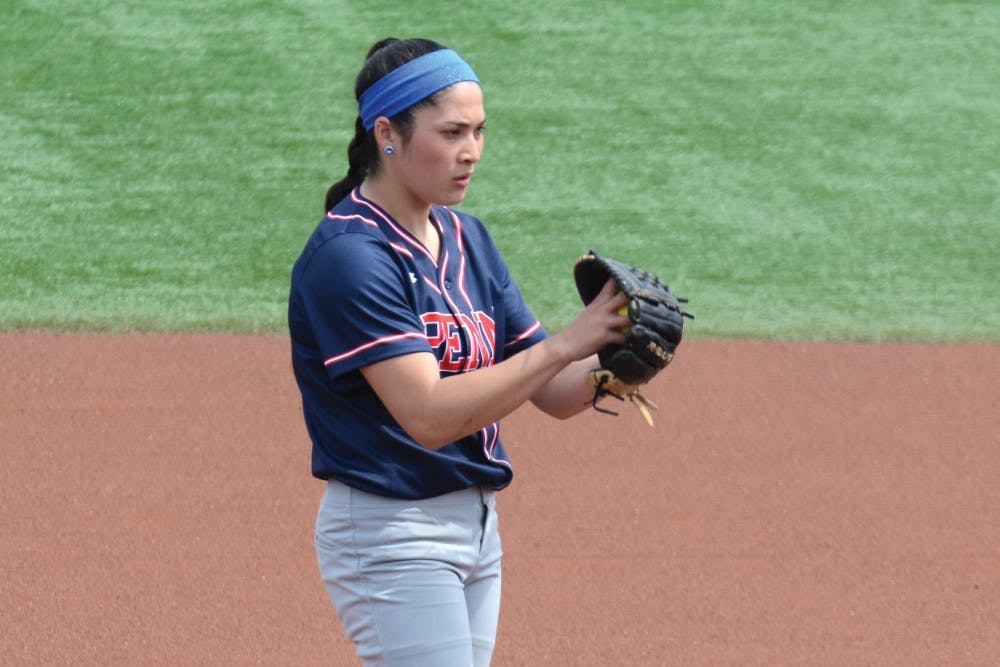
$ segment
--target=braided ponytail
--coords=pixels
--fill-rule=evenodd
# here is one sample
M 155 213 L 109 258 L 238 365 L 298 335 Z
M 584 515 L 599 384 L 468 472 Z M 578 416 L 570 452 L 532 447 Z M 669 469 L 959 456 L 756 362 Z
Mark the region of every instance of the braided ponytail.
M 346 176 L 332 185 L 328 190 L 326 194 L 324 211 L 330 211 L 356 187 L 361 184 L 365 177 L 370 173 L 374 173 L 375 169 L 372 165 L 378 161 L 377 150 L 373 135 L 365 130 L 361 118 L 357 117 L 355 133 L 347 149 L 349 166 Z

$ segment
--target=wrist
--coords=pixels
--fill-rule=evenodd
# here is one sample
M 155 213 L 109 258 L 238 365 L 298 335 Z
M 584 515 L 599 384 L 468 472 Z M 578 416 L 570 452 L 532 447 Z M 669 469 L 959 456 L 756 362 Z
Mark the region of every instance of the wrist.
M 545 342 L 548 353 L 556 364 L 561 368 L 577 360 L 580 357 L 574 353 L 574 349 L 569 340 L 565 330 L 563 330 L 547 339 Z

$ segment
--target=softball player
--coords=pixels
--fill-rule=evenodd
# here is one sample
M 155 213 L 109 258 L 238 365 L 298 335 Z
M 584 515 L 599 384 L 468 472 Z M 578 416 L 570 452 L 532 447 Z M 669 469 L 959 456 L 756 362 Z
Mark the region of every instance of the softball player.
M 618 329 L 629 321 L 617 312 L 627 301 L 608 285 L 566 329 L 550 337 L 532 314 L 482 221 L 449 207 L 462 202 L 481 153 L 486 119 L 481 88 L 472 68 L 454 52 L 430 41 L 388 39 L 373 45 L 355 83 L 360 113 L 349 149 L 349 173 L 328 191 L 325 214 L 293 268 L 288 312 L 293 369 L 301 394 L 305 421 L 312 443 L 312 473 L 327 483 L 317 515 L 315 541 L 320 572 L 343 626 L 366 665 L 488 666 L 493 650 L 499 610 L 501 551 L 494 494 L 512 481 L 512 466 L 500 437 L 500 419 L 528 400 L 550 415 L 565 419 L 589 407 L 592 391 L 585 381 L 586 371 L 597 367 L 595 351 L 624 339 Z

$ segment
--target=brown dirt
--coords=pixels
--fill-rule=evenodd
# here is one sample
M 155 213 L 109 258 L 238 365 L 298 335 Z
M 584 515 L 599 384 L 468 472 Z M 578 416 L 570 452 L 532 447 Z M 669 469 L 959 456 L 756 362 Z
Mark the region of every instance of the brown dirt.
M 513 486 L 498 496 L 505 555 L 505 589 L 495 665 L 907 664 L 1000 665 L 1000 346 L 813 344 L 692 341 L 647 393 L 661 407 L 654 430 L 628 409 L 618 419 L 590 413 L 568 422 L 549 421 L 526 407 L 505 421 L 505 437 L 518 473 Z M 89 336 L 0 334 L 0 507 L 0 664 L 355 664 L 317 574 L 312 547 L 312 523 L 322 484 L 309 476 L 309 452 L 284 338 L 205 336 Z

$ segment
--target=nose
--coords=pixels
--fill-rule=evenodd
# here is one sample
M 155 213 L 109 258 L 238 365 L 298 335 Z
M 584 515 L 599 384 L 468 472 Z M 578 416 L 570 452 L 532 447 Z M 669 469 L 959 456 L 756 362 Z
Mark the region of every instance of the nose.
M 463 163 L 472 164 L 477 164 L 481 157 L 483 146 L 482 137 L 471 136 L 465 143 L 460 158 Z

